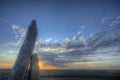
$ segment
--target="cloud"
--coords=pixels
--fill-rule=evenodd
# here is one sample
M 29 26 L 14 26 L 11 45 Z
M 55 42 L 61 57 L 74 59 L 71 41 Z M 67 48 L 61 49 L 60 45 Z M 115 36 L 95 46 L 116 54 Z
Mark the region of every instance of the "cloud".
M 44 41 L 48 43 L 53 40 L 50 38 L 49 38 Z
M 12 29 L 14 33 L 16 40 L 17 38 L 16 42 L 9 42 L 8 45 L 11 46 L 21 46 L 21 45 L 23 42 L 26 32 L 26 30 L 25 29 L 20 27 L 17 25 L 12 25 Z
M 105 16 L 102 20 L 101 22 L 107 26 L 109 27 L 109 29 L 116 31 L 119 30 L 120 32 L 120 26 L 119 28 L 120 24 L 120 16 L 112 17 L 114 16 L 107 15 L 109 16 Z M 115 29 L 116 29 L 117 30 L 115 30 Z M 111 32 L 112 32 L 112 31 L 111 30 Z M 118 33 L 118 32 L 117 31 L 117 33 Z
M 107 23 L 113 19 L 114 18 L 109 15 L 105 16 L 101 21 L 104 25 L 104 23 Z
M 120 16 L 117 16 L 119 17 L 115 17 L 117 18 L 111 22 L 109 26 L 114 26 L 118 24 L 120 24 Z
M 118 55 L 114 57 L 114 58 L 118 56 L 120 56 L 120 54 L 118 54 L 120 50 L 120 36 L 117 36 L 113 38 L 113 37 L 107 35 L 111 35 L 107 32 L 105 31 L 101 31 L 103 32 L 100 32 L 96 34 L 92 34 L 92 36 L 90 36 L 88 40 L 86 36 L 83 37 L 81 34 L 78 34 L 71 39 L 66 38 L 66 39 L 57 43 L 51 43 L 46 45 L 41 43 L 41 47 L 39 47 L 39 49 L 38 54 L 40 55 L 40 59 L 45 61 L 46 63 L 43 65 L 49 65 L 65 67 L 65 65 L 69 63 L 80 62 L 87 62 L 96 61 L 107 60 L 114 59 L 109 57 L 112 57 L 114 55 Z M 81 37 L 85 38 L 86 44 L 84 44 L 84 38 L 82 42 L 80 38 L 83 38 Z M 99 55 L 106 55 L 106 57 L 102 56 Z
M 47 40 L 37 39 L 37 40 L 35 44 L 34 53 L 35 53 L 39 54 L 40 58 L 40 60 L 45 61 L 45 64 L 43 65 L 49 65 L 65 67 L 67 64 L 77 62 L 87 62 L 96 61 L 105 60 L 114 59 L 109 57 L 115 56 L 113 57 L 116 58 L 116 57 L 120 58 L 120 53 L 119 55 L 120 49 L 120 35 L 118 34 L 119 35 L 114 34 L 114 36 L 114 37 L 110 34 L 113 34 L 108 31 L 103 31 L 95 34 L 92 34 L 94 33 L 85 36 L 81 33 L 80 32 L 73 36 L 72 39 L 66 38 L 63 40 L 55 42 L 50 38 L 45 39 Z M 16 42 L 11 42 L 12 47 L 13 46 L 17 46 L 21 44 L 22 44 L 23 40 L 24 40 L 25 32 L 26 30 L 23 29 L 17 26 L 14 26 L 12 27 L 15 34 L 18 35 L 17 40 Z M 100 55 L 106 55 L 105 57 Z M 23 31 L 21 30 L 25 30 Z
M 80 42 L 84 44 L 86 43 L 86 38 L 83 34 L 82 36 L 80 32 L 78 32 L 77 35 L 73 36 L 72 41 L 73 42 L 78 42 L 76 43 Z
M 17 25 L 12 25 L 12 30 L 14 31 L 15 35 L 16 36 L 18 37 L 23 36 L 21 37 L 25 36 L 26 30 L 22 28 Z

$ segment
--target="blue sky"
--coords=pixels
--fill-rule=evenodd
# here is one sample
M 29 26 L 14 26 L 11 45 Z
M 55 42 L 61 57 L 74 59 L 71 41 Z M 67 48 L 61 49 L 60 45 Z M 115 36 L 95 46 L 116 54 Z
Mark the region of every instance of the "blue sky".
M 40 60 L 45 62 L 44 65 L 52 65 L 52 66 L 68 68 L 73 69 L 67 65 L 74 65 L 73 70 L 77 66 L 82 66 L 81 62 L 85 62 L 84 66 L 87 65 L 89 66 L 97 64 L 100 62 L 102 65 L 107 63 L 108 65 L 107 66 L 111 64 L 108 62 L 116 62 L 116 63 L 110 66 L 115 66 L 110 68 L 118 69 L 119 64 L 117 63 L 119 61 L 120 57 L 120 52 L 119 48 L 120 40 L 119 36 L 120 36 L 119 30 L 120 22 L 120 1 L 118 0 L 38 0 L 40 1 L 36 0 L 35 1 L 31 0 L 17 0 L 19 1 L 13 0 L 11 1 L 7 0 L 3 1 L 1 0 L 0 3 L 0 57 L 5 57 L 0 59 L 0 63 L 9 63 L 9 59 L 12 65 L 13 64 L 15 60 L 18 51 L 24 39 L 27 28 L 32 20 L 34 19 L 37 21 L 37 25 L 39 34 L 38 33 L 38 38 L 34 52 L 39 54 L 42 58 L 39 59 L 42 59 Z M 98 68 L 99 66 L 98 67 L 92 66 L 92 68 Z M 91 62 L 90 65 L 87 64 L 87 62 Z M 101 65 L 102 69 L 106 69 L 106 67 L 102 67 Z M 118 46 L 114 46 L 117 44 L 118 42 Z M 83 58 L 82 60 L 78 58 Z M 87 55 L 83 55 L 83 53 L 85 54 Z M 92 56 L 96 56 L 96 58 L 94 57 Z M 80 69 L 79 67 L 76 68 Z

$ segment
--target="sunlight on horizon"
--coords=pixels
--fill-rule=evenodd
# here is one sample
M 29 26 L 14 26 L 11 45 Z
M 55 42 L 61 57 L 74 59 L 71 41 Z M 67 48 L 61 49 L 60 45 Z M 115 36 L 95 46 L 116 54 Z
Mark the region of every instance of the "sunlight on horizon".
M 54 69 L 59 69 L 57 67 L 49 65 L 45 65 L 45 62 L 41 61 L 39 61 L 38 65 L 39 63 L 39 68 L 40 70 L 44 70 L 45 68 L 45 70 Z

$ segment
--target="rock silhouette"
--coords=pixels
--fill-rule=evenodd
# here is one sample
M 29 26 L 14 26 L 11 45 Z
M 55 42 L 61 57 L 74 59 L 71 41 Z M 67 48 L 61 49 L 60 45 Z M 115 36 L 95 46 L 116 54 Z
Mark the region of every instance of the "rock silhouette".
M 37 25 L 35 20 L 32 20 L 31 24 L 29 25 L 25 40 L 24 41 L 20 49 L 19 53 L 17 57 L 17 59 L 14 65 L 14 67 L 10 75 L 8 80 L 24 80 L 24 78 L 28 69 L 29 62 L 33 51 L 34 47 L 38 32 L 37 31 Z

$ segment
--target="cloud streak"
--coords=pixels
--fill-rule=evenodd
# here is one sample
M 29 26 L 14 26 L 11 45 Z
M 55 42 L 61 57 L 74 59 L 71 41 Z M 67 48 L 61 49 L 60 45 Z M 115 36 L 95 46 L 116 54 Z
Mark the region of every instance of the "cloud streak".
M 7 45 L 12 46 L 21 46 L 21 45 L 23 42 L 26 32 L 26 30 L 22 28 L 17 25 L 12 25 L 12 29 L 15 35 L 16 40 L 17 38 L 16 42 L 11 42 Z
M 85 36 L 86 39 L 85 40 L 86 44 L 83 43 L 85 42 L 82 42 L 80 38 L 81 36 L 82 35 L 78 34 L 75 36 L 73 36 L 77 38 L 76 40 L 70 39 L 72 40 L 66 39 L 62 42 L 46 44 L 46 45 L 41 43 L 39 49 L 39 51 L 37 52 L 40 56 L 40 59 L 45 61 L 47 63 L 44 65 L 51 65 L 65 67 L 66 64 L 76 62 L 89 62 L 96 61 L 109 60 L 119 56 L 120 59 L 120 53 L 119 55 L 120 47 L 120 36 L 118 36 L 114 37 L 114 38 L 110 36 L 108 38 L 108 34 L 109 36 L 110 34 L 104 31 L 93 35 L 92 38 L 90 35 L 88 40 Z M 102 56 L 101 58 L 99 55 L 106 55 L 106 57 Z M 115 57 L 113 58 L 109 58 L 111 57 L 113 56 Z M 114 56 L 115 54 L 117 56 Z
M 118 24 L 120 24 L 120 16 L 117 16 L 119 17 L 115 17 L 117 18 L 111 22 L 109 26 L 114 26 Z
M 120 58 L 120 35 L 118 33 L 120 32 L 113 31 L 115 32 L 108 30 L 110 31 L 103 31 L 95 34 L 83 35 L 80 33 L 78 33 L 70 39 L 68 38 L 64 38 L 66 39 L 56 42 L 51 39 L 52 38 L 45 39 L 47 40 L 37 39 L 35 46 L 34 53 L 35 53 L 39 54 L 40 60 L 45 61 L 44 65 L 50 65 L 62 67 L 65 67 L 67 64 L 77 62 L 86 62 L 99 61 L 112 59 L 117 58 L 117 59 Z M 24 39 L 24 38 L 26 31 L 26 30 L 21 28 L 18 26 L 13 25 L 12 28 L 15 34 L 15 37 L 18 39 L 16 40 L 18 41 L 9 43 L 10 46 L 17 46 L 21 45 Z M 114 27 L 113 30 L 116 30 L 116 27 Z M 105 57 L 102 55 L 106 55 Z M 117 32 L 117 36 L 116 34 Z M 118 18 L 119 20 L 119 17 Z

